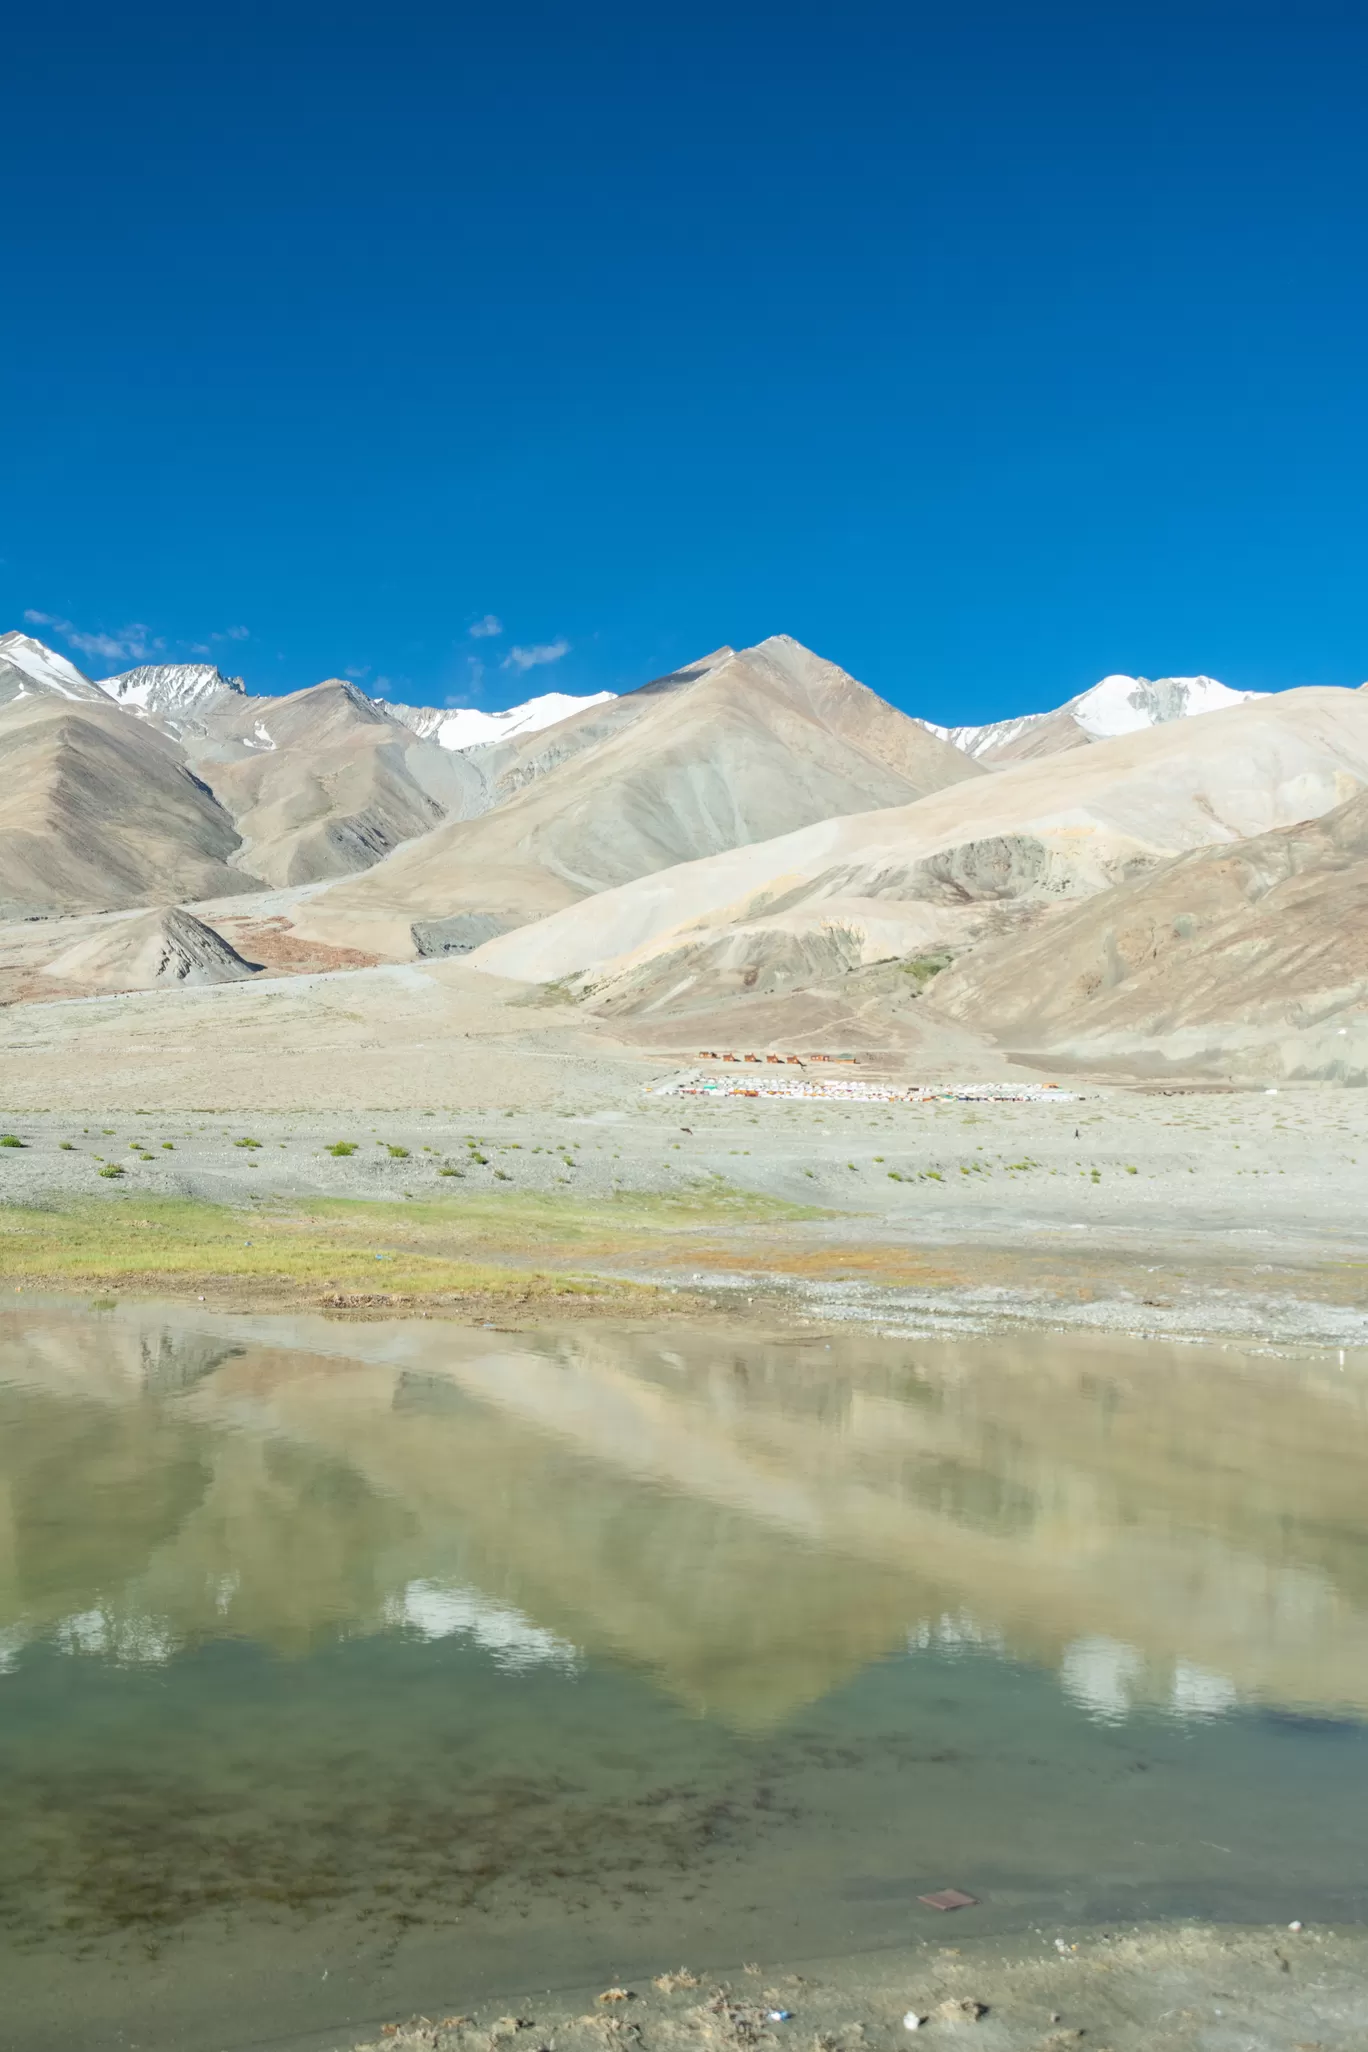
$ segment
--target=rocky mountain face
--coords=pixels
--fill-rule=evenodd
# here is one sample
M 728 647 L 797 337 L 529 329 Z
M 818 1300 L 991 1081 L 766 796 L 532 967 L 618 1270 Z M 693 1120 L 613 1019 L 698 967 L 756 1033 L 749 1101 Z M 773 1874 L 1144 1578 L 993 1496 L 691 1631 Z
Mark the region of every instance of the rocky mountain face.
M 242 840 L 229 813 L 188 766 L 176 741 L 124 713 L 101 694 L 99 704 L 49 692 L 35 692 L 0 707 L 0 918 L 28 918 L 180 902 L 260 888 L 256 878 L 234 866 Z
M 1000 932 L 1014 933 L 1047 920 L 1072 901 L 1100 898 L 1193 848 L 1236 843 L 1329 812 L 1368 787 L 1368 694 L 1338 689 L 1305 689 L 1254 699 L 1214 718 L 1166 722 L 930 793 L 909 804 L 831 819 L 756 845 L 743 845 L 623 885 L 484 943 L 471 958 L 494 973 L 539 982 L 579 977 L 598 993 L 613 991 L 641 1006 L 687 1003 L 745 989 L 783 987 L 824 959 L 828 967 L 975 949 Z M 364 881 L 373 890 L 384 882 L 378 871 Z
M 1054 711 L 1025 715 L 980 726 L 939 727 L 926 722 L 930 730 L 987 766 L 1037 758 L 1166 723 L 1228 708 L 1264 694 L 1234 690 L 1208 677 L 1172 677 L 1153 680 L 1114 673 Z
M 207 663 L 145 665 L 95 682 L 32 636 L 15 632 L 0 636 L 0 755 L 28 765 L 28 787 L 10 794 L 8 811 L 30 823 L 10 845 L 9 876 L 0 864 L 0 904 L 32 914 L 110 909 L 133 902 L 127 892 L 179 896 L 192 873 L 214 891 L 312 883 L 353 874 L 452 817 L 467 818 L 495 802 L 493 779 L 501 746 L 608 699 L 548 694 L 501 714 L 390 706 L 337 679 L 284 697 L 250 697 L 243 680 Z M 114 829 L 136 840 L 138 809 L 163 782 L 173 764 L 199 815 L 181 859 L 170 855 L 164 827 L 185 823 L 183 806 L 145 824 L 148 845 L 166 865 L 164 890 L 126 844 L 114 851 L 107 872 L 98 858 L 98 834 Z M 45 722 L 41 743 L 26 708 L 115 713 L 115 725 L 90 730 Z M 124 762 L 124 798 L 111 811 L 110 764 Z M 239 876 L 194 866 L 208 853 Z
M 463 949 L 477 930 L 517 926 L 605 889 L 840 815 L 905 804 L 930 792 L 985 777 L 979 766 L 841 670 L 787 637 L 776 636 L 748 650 L 722 649 L 635 692 L 592 706 L 550 728 L 465 757 L 488 781 L 478 816 L 449 820 L 369 872 L 312 899 L 299 915 L 300 931 L 329 945 L 360 945 L 391 956 L 451 943 Z
M 1282 1076 L 1288 1048 L 1303 1074 L 1353 1081 L 1346 1044 L 1368 997 L 1368 790 L 1319 817 L 1186 854 L 1045 924 L 1039 932 L 1002 937 L 953 967 L 936 988 L 936 1009 L 954 1020 L 989 1019 L 1006 1043 L 1097 1071 L 1229 1073 L 1231 1063 L 1257 1075 Z
M 212 664 L 147 665 L 101 680 L 99 689 L 125 708 L 174 720 L 218 702 L 226 694 L 246 695 L 244 679 L 225 675 Z

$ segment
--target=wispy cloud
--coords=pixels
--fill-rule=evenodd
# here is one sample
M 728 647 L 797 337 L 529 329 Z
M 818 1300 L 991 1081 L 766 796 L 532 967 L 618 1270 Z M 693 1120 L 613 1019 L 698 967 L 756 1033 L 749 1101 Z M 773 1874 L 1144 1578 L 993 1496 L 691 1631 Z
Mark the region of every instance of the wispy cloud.
M 471 637 L 479 639 L 501 636 L 504 631 L 503 623 L 495 614 L 488 613 L 471 625 L 469 631 Z
M 146 624 L 134 622 L 115 630 L 84 631 L 67 619 L 29 607 L 23 615 L 27 624 L 48 629 L 85 656 L 110 663 L 140 663 L 165 659 L 168 643 L 163 637 L 154 635 Z M 224 630 L 211 632 L 205 640 L 176 644 L 195 656 L 209 656 L 213 651 L 213 644 L 242 642 L 250 638 L 250 631 L 245 625 L 234 625 Z
M 368 676 L 371 666 L 366 664 L 359 666 L 348 666 L 343 673 L 349 680 L 359 681 Z
M 92 632 L 80 630 L 72 622 L 32 609 L 26 609 L 24 616 L 26 623 L 50 628 L 84 655 L 112 662 L 125 661 L 139 663 L 165 652 L 165 640 L 152 634 L 144 623 L 132 623 L 111 633 L 103 630 Z
M 569 652 L 570 646 L 568 640 L 561 638 L 552 643 L 531 645 L 527 647 L 515 645 L 503 660 L 502 668 L 510 668 L 522 673 L 539 666 L 558 662 Z

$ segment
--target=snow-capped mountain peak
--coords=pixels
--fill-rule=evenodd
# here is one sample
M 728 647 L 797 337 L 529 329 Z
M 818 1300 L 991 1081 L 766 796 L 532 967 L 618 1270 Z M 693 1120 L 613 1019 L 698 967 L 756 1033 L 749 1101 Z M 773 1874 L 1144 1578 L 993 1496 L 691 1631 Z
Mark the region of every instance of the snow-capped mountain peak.
M 214 664 L 145 665 L 101 681 L 101 690 L 125 708 L 152 715 L 168 715 L 200 707 L 224 693 L 246 694 L 243 678 L 224 676 Z
M 1027 714 L 983 725 L 948 728 L 925 722 L 931 731 L 980 761 L 1001 764 L 1040 756 L 1137 731 L 1182 718 L 1198 716 L 1266 695 L 1258 692 L 1235 690 L 1207 676 L 1146 679 L 1117 673 L 1108 676 L 1053 711 Z
M 556 693 L 546 694 L 500 712 L 489 713 L 473 708 L 445 709 L 417 707 L 377 700 L 382 710 L 423 739 L 431 739 L 449 750 L 463 750 L 513 738 L 549 727 L 589 707 L 613 699 L 616 694 L 606 691 L 584 696 Z
M 15 695 L 24 695 L 27 688 L 39 695 L 52 695 L 75 700 L 101 700 L 107 695 L 69 661 L 32 636 L 16 630 L 0 633 L 0 661 L 21 674 L 24 680 Z
M 1185 717 L 1191 717 L 1226 708 L 1264 694 L 1233 689 L 1207 676 L 1161 678 L 1154 680 L 1113 673 L 1063 707 L 1092 738 L 1107 738 Z

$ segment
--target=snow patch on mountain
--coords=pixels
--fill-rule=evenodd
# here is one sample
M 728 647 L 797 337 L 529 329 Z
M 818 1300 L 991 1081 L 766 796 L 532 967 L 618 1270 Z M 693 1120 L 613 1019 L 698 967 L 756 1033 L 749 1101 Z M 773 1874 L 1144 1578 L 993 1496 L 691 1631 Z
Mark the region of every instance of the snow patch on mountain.
M 101 690 L 127 709 L 153 715 L 167 715 L 201 707 L 225 693 L 246 694 L 243 678 L 223 675 L 214 664 L 145 665 L 101 681 Z
M 1267 694 L 1233 689 L 1208 676 L 1174 677 L 1151 680 L 1116 674 L 1107 677 L 1065 707 L 1082 728 L 1095 738 L 1108 738 L 1177 719 L 1217 711 Z
M 607 691 L 581 696 L 551 692 L 500 712 L 488 713 L 471 707 L 448 710 L 377 701 L 381 710 L 423 739 L 432 739 L 448 750 L 465 750 L 545 729 L 587 708 L 614 699 L 616 694 Z
M 101 700 L 107 695 L 69 661 L 32 636 L 13 630 L 0 634 L 0 660 L 22 674 L 27 684 L 43 695 L 54 695 L 73 700 Z
M 1070 721 L 1093 741 L 1111 738 L 1181 718 L 1199 716 L 1269 694 L 1233 689 L 1208 676 L 1169 677 L 1152 680 L 1118 673 L 1109 675 L 1056 710 L 975 726 L 945 727 L 926 722 L 928 729 L 974 757 L 1004 754 L 1012 745 L 1047 720 Z

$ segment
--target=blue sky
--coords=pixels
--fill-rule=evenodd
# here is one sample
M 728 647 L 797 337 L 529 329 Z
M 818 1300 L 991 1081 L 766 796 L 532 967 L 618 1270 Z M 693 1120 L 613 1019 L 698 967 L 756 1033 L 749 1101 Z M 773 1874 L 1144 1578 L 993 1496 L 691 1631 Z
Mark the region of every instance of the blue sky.
M 416 702 L 503 705 L 542 689 L 624 689 L 719 644 L 791 632 L 908 709 L 946 720 L 982 719 L 1059 702 L 1108 671 L 1205 672 L 1253 689 L 1368 678 L 1368 123 L 1368 13 L 1358 4 L 831 5 L 446 5 L 95 6 L 74 0 L 8 21 L 0 394 L 7 487 L 0 496 L 0 625 L 24 620 L 95 673 L 206 650 L 258 690 L 290 689 L 339 673 Z

